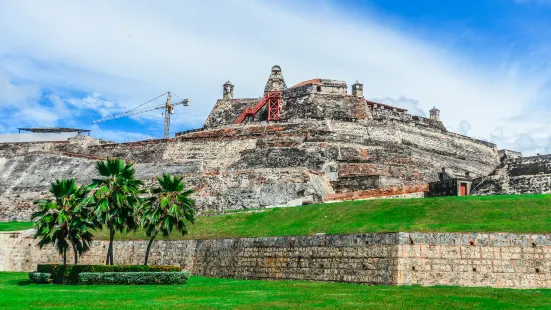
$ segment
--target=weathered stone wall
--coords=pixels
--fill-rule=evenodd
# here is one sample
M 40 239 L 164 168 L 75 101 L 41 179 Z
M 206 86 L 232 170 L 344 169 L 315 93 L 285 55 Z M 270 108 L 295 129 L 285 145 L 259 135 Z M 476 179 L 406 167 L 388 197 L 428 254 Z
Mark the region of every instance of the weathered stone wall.
M 153 182 L 153 177 L 164 172 L 183 175 L 187 184 L 196 190 L 195 196 L 200 210 L 223 210 L 257 208 L 334 200 L 331 195 L 360 199 L 390 195 L 400 195 L 423 191 L 428 182 L 436 180 L 438 171 L 445 167 L 461 173 L 468 171 L 475 177 L 487 175 L 498 163 L 495 145 L 468 138 L 435 128 L 396 120 L 360 120 L 356 122 L 302 119 L 291 123 L 254 124 L 191 132 L 176 138 L 117 144 L 88 145 L 80 148 L 73 144 L 36 144 L 14 145 L 14 153 L 7 148 L 0 156 L 0 221 L 27 220 L 32 212 L 32 200 L 48 195 L 49 183 L 56 178 L 75 177 L 81 185 L 97 177 L 94 166 L 96 160 L 117 156 L 136 163 L 137 177 L 148 183 Z
M 551 193 L 551 155 L 543 155 L 528 157 L 519 157 L 518 153 L 515 154 L 508 151 L 508 156 L 502 156 L 503 160 L 499 166 L 488 176 L 473 182 L 473 195 L 514 194 L 528 194 Z
M 394 285 L 446 285 L 524 288 L 551 288 L 551 235 L 493 233 L 369 233 L 350 235 L 326 235 L 206 240 L 156 241 L 152 248 L 150 263 L 161 265 L 179 265 L 196 275 L 248 279 L 292 279 Z M 37 240 L 31 239 L 31 231 L 14 233 L 0 233 L 0 271 L 32 271 L 38 263 L 61 263 L 61 258 L 51 246 L 40 251 L 35 245 Z M 143 261 L 147 241 L 115 241 L 115 263 L 137 264 Z M 103 264 L 107 241 L 95 241 L 91 251 L 80 258 L 83 264 Z
M 247 108 L 253 108 L 262 98 L 239 98 L 237 99 L 222 99 L 218 100 L 213 109 L 207 118 L 204 124 L 204 128 L 212 128 L 217 127 L 223 125 L 229 125 L 233 123 L 243 111 Z M 261 111 L 259 114 L 262 115 Z

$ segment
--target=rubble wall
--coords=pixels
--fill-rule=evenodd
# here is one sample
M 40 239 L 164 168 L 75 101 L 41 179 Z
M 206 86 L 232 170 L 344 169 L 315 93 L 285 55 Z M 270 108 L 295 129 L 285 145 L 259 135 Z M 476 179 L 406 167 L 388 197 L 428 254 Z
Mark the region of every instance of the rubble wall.
M 483 286 L 515 288 L 551 288 L 551 237 L 547 235 L 492 233 L 370 233 L 349 235 L 327 235 L 205 240 L 154 241 L 149 261 L 153 265 L 179 265 L 199 276 L 247 279 L 292 279 L 388 285 L 425 285 Z M 33 271 L 38 263 L 61 263 L 61 258 L 53 248 L 47 247 L 42 250 L 35 246 L 36 240 L 30 238 L 32 231 L 14 233 L 0 233 L 0 271 Z M 147 241 L 116 241 L 115 246 L 115 264 L 140 264 L 144 258 Z M 107 241 L 95 241 L 91 251 L 80 258 L 83 264 L 104 264 Z M 73 261 L 70 253 L 68 260 Z
M 75 177 L 80 184 L 85 184 L 97 177 L 94 166 L 96 161 L 116 156 L 136 163 L 136 176 L 148 184 L 154 181 L 154 177 L 165 172 L 182 175 L 189 186 L 196 190 L 195 196 L 200 210 L 230 210 L 279 206 L 291 206 L 350 197 L 354 199 L 411 194 L 418 198 L 428 182 L 436 180 L 438 171 L 443 167 L 459 172 L 469 171 L 472 176 L 486 176 L 497 164 L 497 151 L 494 145 L 427 126 L 395 120 L 365 120 L 358 121 L 302 120 L 292 123 L 279 123 L 243 125 L 191 132 L 172 139 L 151 140 L 131 143 L 87 145 L 83 147 L 73 143 L 51 144 L 0 145 L 0 192 L 0 221 L 27 220 L 32 212 L 32 200 L 48 196 L 49 184 L 57 178 Z
M 488 176 L 473 184 L 473 194 L 478 195 L 517 194 L 532 194 L 551 193 L 551 155 L 540 155 L 538 156 L 505 158 L 499 166 Z

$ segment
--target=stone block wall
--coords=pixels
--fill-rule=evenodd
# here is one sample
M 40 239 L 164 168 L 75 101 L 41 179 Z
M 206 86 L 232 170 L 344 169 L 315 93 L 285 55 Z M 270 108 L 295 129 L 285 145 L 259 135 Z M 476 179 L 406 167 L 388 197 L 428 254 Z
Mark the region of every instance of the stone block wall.
M 519 155 L 506 150 L 508 152 L 501 152 L 502 163 L 487 177 L 477 180 L 476 184 L 473 184 L 473 193 L 476 195 L 516 194 L 532 194 L 551 193 L 551 155 L 542 155 L 527 157 L 519 157 Z
M 28 220 L 32 211 L 32 201 L 47 195 L 51 182 L 58 178 L 74 177 L 82 185 L 97 177 L 94 161 L 117 156 L 136 163 L 136 176 L 148 184 L 155 181 L 153 177 L 166 172 L 183 176 L 186 183 L 196 191 L 195 197 L 200 210 L 235 210 L 283 205 L 296 205 L 296 201 L 305 199 L 317 203 L 325 201 L 327 195 L 342 194 L 346 197 L 379 197 L 387 194 L 393 196 L 413 193 L 412 188 L 422 186 L 437 179 L 437 173 L 443 167 L 462 173 L 469 171 L 473 177 L 485 176 L 497 166 L 498 159 L 496 146 L 435 128 L 396 120 L 355 119 L 357 121 L 300 119 L 295 122 L 243 125 L 191 132 L 176 138 L 116 144 L 97 144 L 79 148 L 74 144 L 33 144 L 1 146 L 0 159 L 0 221 Z M 351 104 L 361 98 L 348 96 Z
M 322 235 L 206 240 L 157 241 L 153 244 L 150 259 L 152 265 L 178 265 L 189 270 L 195 275 L 246 279 L 292 279 L 390 285 L 439 285 L 482 286 L 520 288 L 551 288 L 551 235 L 496 233 L 367 233 L 348 235 Z M 38 249 L 30 231 L 14 233 L 0 233 L 0 271 L 31 271 L 40 263 L 61 263 L 61 258 L 53 248 Z M 117 264 L 138 264 L 143 261 L 147 241 L 117 241 L 115 245 L 115 260 Z M 81 263 L 100 264 L 104 263 L 107 241 L 95 241 L 91 251 L 81 258 Z M 72 261 L 71 253 L 68 259 Z

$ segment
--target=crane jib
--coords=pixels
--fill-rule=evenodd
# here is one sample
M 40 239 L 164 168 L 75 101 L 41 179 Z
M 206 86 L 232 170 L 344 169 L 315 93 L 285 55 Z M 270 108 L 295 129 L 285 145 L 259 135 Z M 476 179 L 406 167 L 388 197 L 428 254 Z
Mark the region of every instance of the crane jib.
M 169 138 L 168 132 L 169 134 L 170 118 L 169 114 L 174 114 L 174 109 L 176 105 L 189 106 L 190 99 L 184 99 L 180 101 L 175 103 L 171 103 L 171 94 L 172 93 L 168 92 L 167 101 L 165 104 L 147 108 L 137 109 L 130 110 L 120 114 L 109 116 L 99 119 L 93 121 L 92 123 L 94 124 L 126 117 L 129 116 L 144 113 L 155 110 L 160 109 L 165 109 L 165 138 Z

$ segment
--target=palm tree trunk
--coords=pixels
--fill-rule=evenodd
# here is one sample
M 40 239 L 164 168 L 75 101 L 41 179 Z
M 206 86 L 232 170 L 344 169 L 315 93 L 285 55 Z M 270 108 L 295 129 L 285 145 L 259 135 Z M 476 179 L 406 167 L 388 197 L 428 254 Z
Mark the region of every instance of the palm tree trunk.
M 144 266 L 147 266 L 148 262 L 148 258 L 149 256 L 150 250 L 152 243 L 154 240 L 156 236 L 157 235 L 153 235 L 150 240 L 147 247 L 146 252 Z
M 77 265 L 78 263 L 78 254 L 77 250 L 76 245 L 72 236 L 71 237 L 71 234 L 69 238 L 74 252 L 74 264 Z
M 113 244 L 115 232 L 115 229 L 113 228 L 111 228 L 110 233 L 110 237 L 109 254 L 108 252 L 109 258 L 109 265 L 113 265 L 114 263 L 114 253 L 113 255 L 114 249 Z
M 112 237 L 113 231 L 112 224 L 110 223 L 108 223 L 108 227 L 110 236 L 108 248 L 106 256 L 105 264 L 108 265 L 110 265 L 111 256 L 112 246 Z
M 66 249 L 64 249 L 63 252 L 63 259 L 64 263 L 62 264 L 66 265 L 67 263 L 66 253 Z
M 108 265 L 109 265 L 110 254 L 111 244 L 109 244 L 106 256 L 105 264 Z

